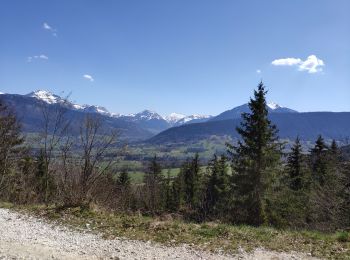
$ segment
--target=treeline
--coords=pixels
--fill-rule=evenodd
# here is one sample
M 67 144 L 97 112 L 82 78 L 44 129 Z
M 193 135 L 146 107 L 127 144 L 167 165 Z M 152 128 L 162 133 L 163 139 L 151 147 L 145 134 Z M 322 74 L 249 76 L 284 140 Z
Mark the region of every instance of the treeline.
M 37 203 L 56 204 L 57 208 L 73 207 L 77 206 L 86 207 L 96 204 L 107 209 L 125 212 L 139 212 L 150 215 L 173 214 L 191 221 L 213 221 L 218 220 L 227 223 L 313 229 L 328 231 L 350 228 L 350 162 L 342 160 L 340 152 L 334 140 L 329 147 L 320 135 L 311 151 L 303 151 L 298 137 L 289 154 L 283 154 L 283 145 L 278 138 L 278 131 L 268 118 L 264 85 L 260 83 L 249 103 L 251 112 L 242 114 L 242 125 L 236 129 L 241 138 L 237 145 L 227 144 L 227 154 L 215 155 L 206 167 L 201 166 L 198 155 L 188 159 L 182 166 L 178 176 L 172 176 L 170 171 L 165 176 L 156 156 L 146 165 L 143 184 L 132 184 L 127 168 L 118 173 L 113 171 L 114 160 L 107 161 L 104 156 L 116 140 L 116 133 L 104 132 L 103 123 L 96 117 L 88 115 L 81 128 L 79 138 L 71 138 L 69 134 L 69 122 L 64 121 L 64 109 L 58 106 L 53 116 L 48 116 L 47 109 L 43 108 L 45 130 L 38 141 L 41 153 L 33 156 L 30 148 L 24 148 L 19 125 L 15 117 L 8 108 L 2 106 L 0 128 L 0 195 L 2 199 L 18 203 Z M 81 152 L 72 152 L 74 146 L 78 146 Z

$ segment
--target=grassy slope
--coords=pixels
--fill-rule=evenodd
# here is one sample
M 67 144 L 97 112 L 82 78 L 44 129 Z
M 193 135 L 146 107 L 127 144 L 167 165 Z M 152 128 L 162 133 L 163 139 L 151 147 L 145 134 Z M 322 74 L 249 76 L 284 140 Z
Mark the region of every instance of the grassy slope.
M 0 203 L 0 207 L 7 207 L 33 214 L 79 229 L 88 229 L 93 232 L 99 232 L 103 234 L 105 238 L 123 237 L 131 239 L 135 239 L 149 241 L 149 240 L 172 245 L 183 243 L 191 245 L 197 248 L 215 251 L 219 251 L 223 250 L 230 253 L 235 253 L 240 248 L 250 251 L 258 247 L 262 247 L 269 250 L 290 252 L 291 251 L 304 252 L 314 256 L 331 259 L 350 259 L 350 233 L 340 232 L 329 234 L 311 231 L 302 231 L 280 230 L 269 227 L 261 227 L 257 228 L 246 226 L 236 226 L 210 222 L 201 224 L 189 223 L 166 216 L 162 218 L 153 218 L 137 215 L 116 214 L 99 210 L 89 211 L 78 208 L 74 208 L 63 211 L 56 211 L 54 207 L 49 207 L 37 205 L 31 206 L 14 206 L 10 204 Z

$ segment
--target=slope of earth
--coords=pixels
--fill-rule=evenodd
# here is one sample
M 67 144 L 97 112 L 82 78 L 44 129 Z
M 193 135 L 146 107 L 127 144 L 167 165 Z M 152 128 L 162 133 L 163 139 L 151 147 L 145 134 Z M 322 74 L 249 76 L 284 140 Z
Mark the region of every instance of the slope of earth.
M 100 235 L 89 232 L 80 232 L 71 230 L 63 226 L 49 224 L 41 219 L 22 214 L 6 209 L 0 209 L 0 228 L 1 232 L 0 241 L 0 258 L 3 259 L 317 259 L 302 253 L 281 253 L 269 251 L 260 248 L 255 250 L 251 253 L 241 252 L 236 255 L 228 255 L 195 250 L 185 245 L 169 247 L 155 243 L 123 239 L 119 238 L 110 240 L 102 238 Z

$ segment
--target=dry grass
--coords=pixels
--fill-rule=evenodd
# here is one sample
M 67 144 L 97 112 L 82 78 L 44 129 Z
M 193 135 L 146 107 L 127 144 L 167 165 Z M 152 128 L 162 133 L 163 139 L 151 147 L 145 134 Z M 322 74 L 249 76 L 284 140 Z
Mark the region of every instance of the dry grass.
M 230 253 L 236 253 L 239 248 L 250 251 L 258 247 L 262 247 L 269 250 L 287 252 L 294 251 L 307 253 L 313 256 L 331 259 L 350 259 L 350 236 L 348 232 L 340 232 L 329 234 L 312 231 L 303 231 L 281 230 L 269 227 L 262 227 L 256 228 L 248 226 L 236 226 L 212 222 L 200 224 L 185 222 L 170 215 L 154 218 L 137 215 L 118 214 L 101 210 L 96 208 L 92 210 L 85 210 L 78 208 L 72 208 L 61 211 L 57 211 L 55 207 L 49 207 L 40 205 L 24 206 L 14 206 L 10 204 L 0 203 L 0 207 L 13 207 L 14 209 L 37 215 L 38 216 L 76 228 L 101 233 L 105 238 L 110 239 L 117 237 L 124 237 L 130 239 L 149 241 L 150 240 L 170 245 L 183 244 L 187 244 L 200 249 L 215 251 L 224 251 Z

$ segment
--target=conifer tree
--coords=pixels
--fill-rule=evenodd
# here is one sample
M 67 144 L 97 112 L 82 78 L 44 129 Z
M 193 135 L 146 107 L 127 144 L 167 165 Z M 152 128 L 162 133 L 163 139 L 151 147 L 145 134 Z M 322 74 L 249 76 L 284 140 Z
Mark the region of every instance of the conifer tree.
M 182 181 L 182 177 L 180 173 L 172 182 L 170 185 L 171 189 L 171 196 L 169 200 L 169 209 L 170 207 L 171 211 L 175 211 L 179 210 L 180 207 L 182 202 L 182 187 L 183 189 Z
M 159 164 L 156 156 L 154 156 L 152 160 L 150 162 L 147 169 L 146 170 L 144 178 L 145 190 L 144 194 L 145 196 L 145 200 L 146 208 L 153 214 L 162 209 L 163 203 L 162 193 L 163 191 L 163 185 L 162 170 L 160 164 Z
M 186 204 L 187 205 L 191 208 L 194 208 L 196 203 L 197 198 L 199 174 L 200 169 L 199 162 L 199 157 L 197 153 L 191 160 L 187 162 L 183 165 L 181 175 L 183 179 L 183 186 L 184 200 Z
M 36 184 L 36 191 L 39 198 L 41 202 L 49 203 L 48 199 L 49 200 L 52 196 L 54 191 L 54 182 L 51 176 L 47 174 L 46 160 L 45 159 L 44 151 L 41 149 L 39 154 L 36 159 L 36 169 L 35 176 L 37 180 Z
M 129 174 L 127 170 L 128 169 L 123 168 L 119 175 L 117 179 L 117 185 L 121 187 L 124 187 L 125 188 L 130 186 L 130 179 Z
M 302 146 L 301 146 L 299 137 L 298 136 L 295 142 L 295 143 L 291 149 L 292 150 L 288 157 L 287 162 L 287 169 L 289 180 L 289 188 L 296 191 L 302 189 L 304 184 L 305 176 L 304 177 L 305 172 L 303 169 L 303 163 Z
M 124 209 L 129 209 L 133 200 L 133 195 L 131 191 L 131 184 L 129 174 L 126 168 L 123 168 L 117 178 L 116 183 L 116 189 L 118 196 L 118 202 L 120 206 Z
M 339 167 L 338 149 L 335 140 L 329 149 L 320 135 L 315 143 L 315 147 L 311 151 L 311 162 L 313 182 L 310 198 L 310 219 L 313 227 L 322 230 L 330 230 L 338 228 L 342 225 L 342 218 L 344 201 L 344 197 L 342 197 L 344 190 L 344 186 Z
M 171 183 L 170 168 L 167 172 L 167 177 L 166 177 L 164 182 L 165 190 L 165 206 L 166 210 L 171 211 L 172 211 L 173 207 L 172 198 L 172 185 Z
M 249 103 L 250 113 L 242 113 L 242 119 L 241 126 L 236 129 L 240 135 L 241 139 L 236 147 L 228 144 L 229 152 L 233 158 L 233 167 L 232 186 L 234 195 L 235 221 L 242 222 L 253 225 L 259 225 L 266 223 L 265 206 L 265 193 L 269 186 L 272 180 L 273 171 L 280 161 L 281 150 L 281 146 L 277 141 L 278 139 L 276 126 L 272 124 L 268 117 L 268 110 L 266 104 L 265 96 L 267 92 L 262 82 L 258 86 L 254 93 L 254 98 L 251 98 Z
M 208 166 L 209 175 L 206 193 L 207 214 L 211 214 L 217 217 L 225 216 L 225 212 L 228 208 L 228 198 L 229 188 L 227 168 L 227 160 L 225 156 L 221 156 L 220 160 L 215 154 L 214 157 L 210 162 Z
M 310 155 L 311 157 L 311 161 L 312 175 L 314 182 L 322 186 L 325 184 L 328 167 L 327 154 L 328 148 L 325 143 L 324 140 L 321 135 L 317 138 L 314 148 L 311 151 Z

